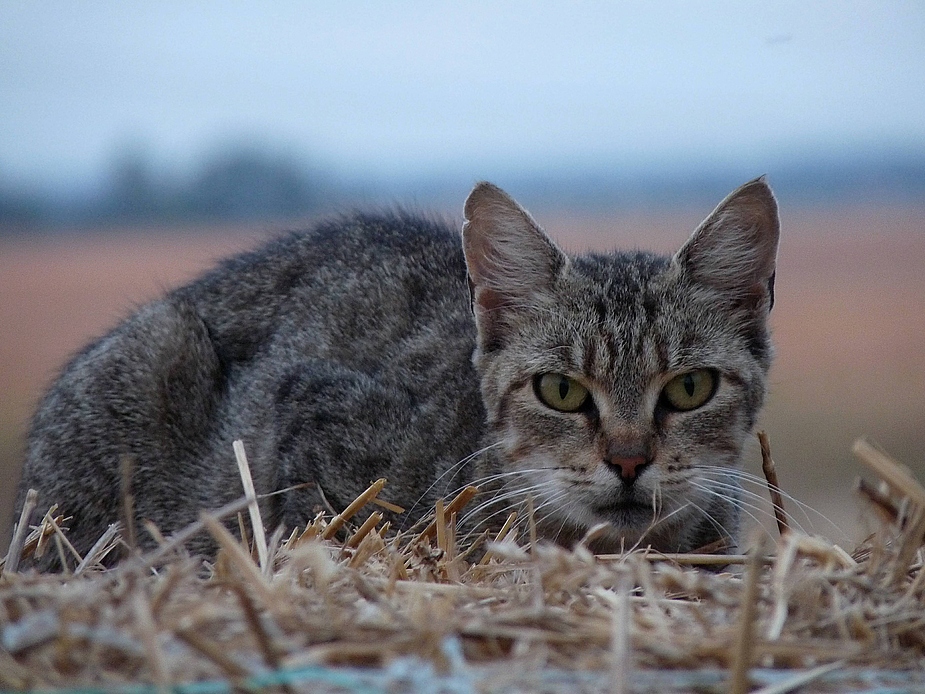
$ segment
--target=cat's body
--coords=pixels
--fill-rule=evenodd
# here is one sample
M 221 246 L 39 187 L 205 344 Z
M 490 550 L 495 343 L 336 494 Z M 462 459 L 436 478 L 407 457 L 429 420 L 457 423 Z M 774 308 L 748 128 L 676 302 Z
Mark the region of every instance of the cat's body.
M 445 225 L 406 215 L 352 216 L 280 239 L 254 252 L 229 260 L 204 277 L 147 306 L 75 357 L 45 397 L 32 424 L 20 496 L 30 487 L 40 490 L 41 507 L 56 503 L 71 520 L 70 539 L 83 551 L 119 516 L 120 459 L 130 458 L 136 513 L 168 534 L 243 493 L 231 444 L 243 438 L 258 494 L 312 481 L 314 486 L 272 497 L 261 503 L 268 526 L 304 524 L 324 498 L 340 510 L 377 477 L 388 477 L 384 499 L 419 510 L 470 482 L 484 482 L 494 499 L 471 522 L 495 525 L 530 494 L 543 537 L 568 543 L 604 522 L 595 546 L 609 551 L 640 542 L 668 551 L 684 551 L 736 535 L 735 483 L 701 466 L 735 469 L 764 396 L 770 353 L 766 323 L 778 233 L 775 201 L 763 181 L 755 181 L 730 196 L 674 259 L 639 253 L 566 258 L 513 200 L 495 187 L 480 183 L 467 202 L 463 237 Z

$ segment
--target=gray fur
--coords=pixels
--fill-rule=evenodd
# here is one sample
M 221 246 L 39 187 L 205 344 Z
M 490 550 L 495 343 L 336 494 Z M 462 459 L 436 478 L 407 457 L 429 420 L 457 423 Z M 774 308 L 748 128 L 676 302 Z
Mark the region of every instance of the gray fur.
M 267 525 L 292 527 L 310 520 L 324 497 L 340 510 L 378 476 L 390 479 L 382 498 L 419 511 L 467 483 L 482 482 L 486 493 L 466 520 L 467 527 L 495 526 L 529 494 L 544 538 L 570 544 L 598 523 L 607 523 L 593 546 L 606 551 L 640 542 L 668 551 L 686 551 L 720 538 L 735 538 L 738 515 L 735 491 L 710 494 L 701 487 L 731 482 L 701 465 L 735 469 L 762 402 L 771 353 L 767 326 L 778 231 L 775 200 L 761 178 L 736 191 L 707 219 L 673 259 L 639 252 L 567 257 L 511 198 L 491 184 L 478 184 L 467 201 L 463 238 L 443 224 L 404 214 L 344 217 L 283 238 L 236 258 L 141 310 L 74 358 L 42 401 L 32 424 L 19 499 L 30 486 L 40 491 L 41 507 L 57 502 L 71 520 L 69 538 L 83 552 L 119 514 L 119 460 L 131 458 L 137 518 L 152 520 L 166 535 L 194 520 L 200 509 L 214 508 L 243 495 L 230 443 L 243 438 L 259 494 L 310 481 L 316 486 L 268 498 L 262 506 Z M 715 369 L 721 380 L 713 398 L 692 412 L 666 412 L 658 395 L 671 376 L 696 368 Z M 594 400 L 584 412 L 553 411 L 537 398 L 532 379 L 542 372 L 563 373 L 585 384 Z M 628 451 L 645 453 L 647 463 L 632 484 L 616 473 L 607 458 Z

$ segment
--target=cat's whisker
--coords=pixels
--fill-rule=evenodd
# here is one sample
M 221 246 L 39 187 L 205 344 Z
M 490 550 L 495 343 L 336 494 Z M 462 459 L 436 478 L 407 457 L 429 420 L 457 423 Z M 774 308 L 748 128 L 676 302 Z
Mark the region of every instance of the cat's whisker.
M 467 535 L 484 525 L 488 525 L 490 520 L 497 517 L 504 517 L 509 514 L 513 507 L 510 501 L 516 499 L 522 506 L 528 495 L 541 500 L 539 505 L 534 507 L 534 518 L 538 515 L 541 509 L 556 503 L 567 494 L 563 491 L 559 491 L 551 496 L 546 495 L 545 490 L 555 490 L 555 485 L 550 481 L 537 484 L 505 490 L 504 493 L 493 496 L 470 510 L 460 519 L 459 525 L 465 527 L 471 519 L 478 518 L 478 522 Z M 495 505 L 500 505 L 499 509 L 486 515 L 484 513 Z M 518 525 L 525 518 L 526 514 L 522 513 L 518 519 Z
M 662 487 L 660 483 L 657 483 L 653 489 L 651 500 L 653 513 L 653 516 L 657 516 L 662 508 Z
M 484 524 L 491 519 L 510 512 L 512 506 L 508 502 L 512 499 L 521 496 L 512 492 L 504 495 L 498 495 L 490 497 L 473 507 L 466 510 L 465 514 L 459 518 L 458 524 L 463 527 L 467 526 L 472 520 L 478 518 L 480 523 Z M 487 513 L 496 506 L 500 507 L 497 510 Z
M 707 479 L 700 480 L 700 483 L 710 485 L 714 487 L 729 491 L 736 495 L 741 495 L 754 500 L 760 503 L 771 504 L 770 500 L 767 495 L 756 492 L 742 486 L 737 482 L 725 482 L 718 479 Z
M 455 489 L 449 491 L 442 496 L 446 499 L 452 498 L 470 486 L 484 487 L 492 482 L 505 478 L 521 474 L 520 472 L 510 472 L 506 473 L 500 473 L 475 479 Z M 467 507 L 465 515 L 461 516 L 458 522 L 461 525 L 467 521 L 469 517 L 485 506 L 497 503 L 503 500 L 500 495 L 501 490 L 489 490 L 487 493 L 483 491 L 481 495 L 482 500 L 481 505 L 474 507 Z M 416 522 L 421 523 L 421 519 Z
M 644 546 L 646 536 L 654 530 L 657 526 L 666 522 L 674 516 L 679 514 L 691 504 L 687 502 L 666 515 L 661 517 L 657 512 L 652 516 L 654 517 L 640 537 L 627 551 L 634 551 Z
M 712 514 L 692 499 L 689 494 L 671 494 L 667 496 L 669 501 L 674 501 L 679 497 L 683 498 L 684 503 L 675 511 L 665 517 L 666 519 L 673 515 L 682 511 L 686 508 L 693 509 L 708 521 L 720 537 L 729 540 L 734 540 L 734 530 L 729 528 Z
M 503 441 L 497 441 L 481 448 L 466 456 L 443 473 L 436 478 L 431 486 L 426 490 L 425 494 L 434 488 L 446 475 L 461 469 L 482 455 L 493 449 L 503 446 Z M 447 494 L 446 489 L 443 493 Z
M 726 498 L 731 501 L 735 498 L 735 500 L 740 507 L 746 506 L 771 518 L 776 518 L 773 512 L 774 506 L 766 496 L 742 488 L 736 484 L 721 482 L 717 480 L 711 480 L 709 483 L 710 488 L 719 492 L 729 492 Z M 806 533 L 806 531 L 798 521 L 791 519 L 791 525 L 800 532 Z M 740 497 L 753 500 L 758 503 L 749 503 Z M 771 507 L 771 511 L 766 510 Z
M 522 477 L 528 472 L 514 471 L 509 472 L 497 473 L 478 478 L 471 481 L 470 484 L 484 488 L 492 488 L 493 483 L 503 482 L 511 478 Z
M 568 519 L 568 514 L 563 513 L 561 522 L 558 529 L 553 537 L 553 541 L 558 541 L 562 534 L 566 526 Z M 568 505 L 566 505 L 567 510 Z
M 418 498 L 406 512 L 401 525 L 398 531 L 404 530 L 409 519 L 413 517 L 413 512 L 423 501 L 427 496 L 437 485 L 445 477 L 453 475 L 481 455 L 494 448 L 501 446 L 502 442 L 499 441 L 488 445 L 470 454 L 451 466 L 436 478 L 432 483 Z M 452 496 L 458 493 L 464 488 L 470 485 L 464 485 L 451 492 L 444 492 L 444 496 Z
M 560 500 L 568 498 L 568 494 L 565 490 L 561 490 L 556 493 L 542 500 L 540 504 L 536 505 L 534 509 L 534 516 L 540 520 L 543 521 L 553 516 L 557 511 L 561 512 L 564 507 L 560 504 Z
M 569 516 L 568 509 L 574 502 L 569 500 L 565 505 L 560 503 L 563 499 L 568 498 L 568 493 L 564 490 L 560 490 L 559 492 L 548 498 L 541 504 L 534 507 L 533 514 L 534 520 L 538 526 L 545 524 L 548 520 L 561 514 L 562 519 L 559 529 L 551 539 L 556 541 L 566 525 Z M 522 528 L 529 526 L 530 519 L 528 514 L 526 512 L 518 518 L 517 525 Z
M 741 499 L 736 499 L 715 490 L 708 486 L 691 482 L 693 487 L 709 495 L 727 502 L 733 505 L 750 518 L 758 527 L 762 528 L 765 532 L 769 532 L 766 526 L 756 513 L 770 520 L 774 519 L 773 513 L 768 511 L 753 504 L 744 503 Z
M 765 497 L 769 488 L 767 481 L 763 478 L 741 470 L 722 470 L 721 468 L 710 472 L 721 474 L 738 482 L 753 485 L 761 490 L 760 496 Z M 823 520 L 831 524 L 835 527 L 833 523 L 823 514 L 782 489 L 775 487 L 774 490 L 779 493 L 783 499 L 796 508 L 803 514 L 807 521 L 811 521 L 810 514 L 814 515 Z
M 518 505 L 502 504 L 498 509 L 486 515 L 483 515 L 487 505 L 483 505 L 481 509 L 473 514 L 469 514 L 464 520 L 459 523 L 459 527 L 466 527 L 473 517 L 477 517 L 477 522 L 473 524 L 464 535 L 462 539 L 463 543 L 467 542 L 472 536 L 476 534 L 484 527 L 489 527 L 500 526 L 500 523 L 493 523 L 493 519 L 504 519 L 508 517 L 512 511 L 518 511 L 518 519 L 515 523 L 515 528 L 523 515 Z
M 534 475 L 547 473 L 552 470 L 556 470 L 560 467 L 549 467 L 545 468 L 534 468 L 517 470 L 498 473 L 476 478 L 464 485 L 446 494 L 445 497 L 452 497 L 466 487 L 471 486 L 476 486 L 482 488 L 490 487 L 493 483 L 506 481 L 511 478 L 523 477 L 530 474 Z
M 528 486 L 505 489 L 501 492 L 492 495 L 476 506 L 468 510 L 459 522 L 463 525 L 474 517 L 482 513 L 487 509 L 497 504 L 506 504 L 498 513 L 510 510 L 508 502 L 513 499 L 524 500 L 527 495 L 532 493 L 535 497 L 544 498 L 546 496 L 540 493 L 546 488 L 554 489 L 555 485 L 552 481 L 548 481 L 537 484 L 533 484 Z
M 746 494 L 744 490 L 737 485 L 713 480 L 706 482 L 691 478 L 687 483 L 692 487 L 743 509 L 747 508 L 764 513 L 769 516 L 773 514 L 760 504 L 756 504 L 746 500 L 752 498 L 759 502 L 763 499 L 752 493 Z
M 734 533 L 706 509 L 690 500 L 686 506 L 693 509 L 709 522 L 719 536 L 719 539 L 723 539 L 729 542 L 735 543 Z
M 843 530 L 827 516 L 809 505 L 783 490 L 776 488 L 788 505 L 799 510 L 800 514 L 811 528 L 814 524 L 814 519 L 824 522 L 827 527 L 834 531 L 841 537 L 847 539 Z M 756 495 L 763 499 L 767 499 L 768 484 L 765 478 L 737 468 L 728 468 L 717 466 L 698 466 L 696 470 L 728 477 L 760 488 L 761 492 Z M 793 523 L 792 511 L 789 507 L 788 512 Z

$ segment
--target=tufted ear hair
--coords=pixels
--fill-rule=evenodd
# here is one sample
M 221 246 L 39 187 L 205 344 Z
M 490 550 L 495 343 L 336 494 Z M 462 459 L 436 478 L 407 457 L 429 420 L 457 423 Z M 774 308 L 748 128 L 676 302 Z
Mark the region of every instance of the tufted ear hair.
M 568 265 L 568 259 L 525 210 L 505 192 L 493 184 L 482 182 L 475 186 L 465 202 L 465 222 L 462 230 L 463 248 L 467 266 L 480 347 L 486 352 L 503 344 L 507 334 L 525 310 L 551 306 L 555 300 L 553 285 Z
M 724 303 L 769 311 L 773 303 L 773 289 L 776 267 L 776 259 L 780 229 L 776 199 L 762 176 L 745 184 L 727 196 L 701 224 L 675 256 L 674 262 L 693 283 L 725 296 Z

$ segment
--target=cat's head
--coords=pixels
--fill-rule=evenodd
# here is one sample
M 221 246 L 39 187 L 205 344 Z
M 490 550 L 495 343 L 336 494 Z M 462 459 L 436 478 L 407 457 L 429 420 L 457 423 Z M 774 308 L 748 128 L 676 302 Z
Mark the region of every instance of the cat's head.
M 735 538 L 738 519 L 735 470 L 762 403 L 771 356 L 767 318 L 771 307 L 779 231 L 776 201 L 764 180 L 759 178 L 734 191 L 714 210 L 672 258 L 639 252 L 566 256 L 514 199 L 492 184 L 479 183 L 466 201 L 463 240 L 478 338 L 474 359 L 492 433 L 499 444 L 505 490 L 513 501 L 530 495 L 544 536 L 570 543 L 598 524 L 596 547 L 607 552 L 639 543 L 667 551 L 690 551 L 713 540 Z

